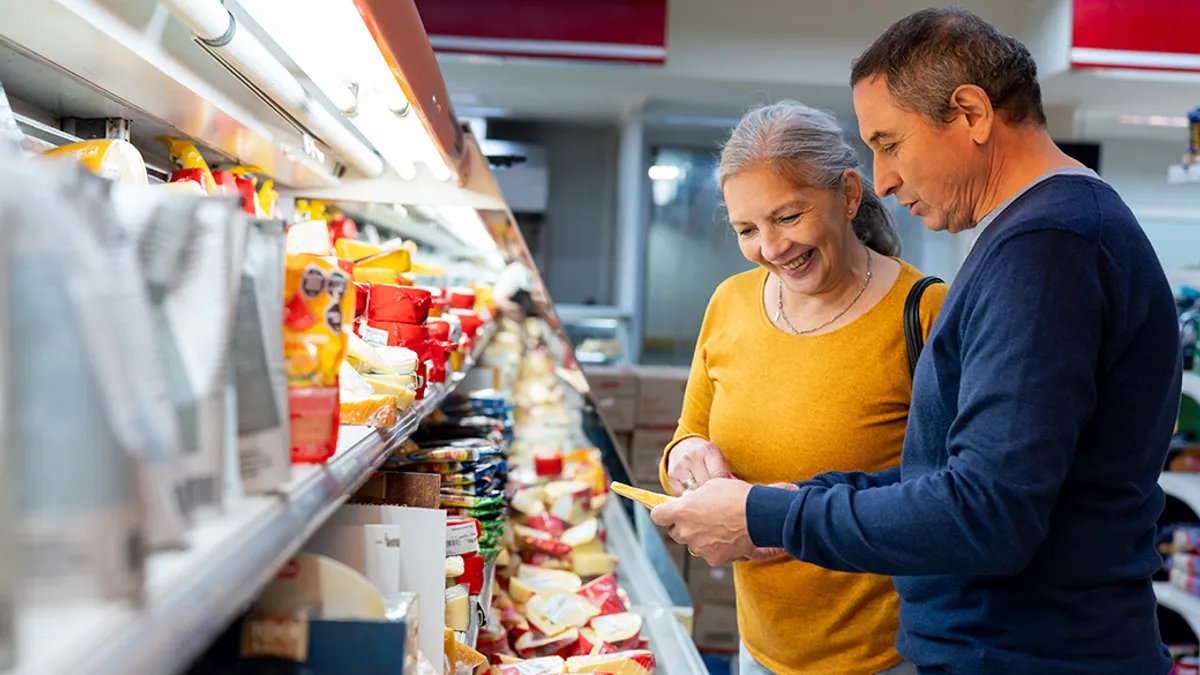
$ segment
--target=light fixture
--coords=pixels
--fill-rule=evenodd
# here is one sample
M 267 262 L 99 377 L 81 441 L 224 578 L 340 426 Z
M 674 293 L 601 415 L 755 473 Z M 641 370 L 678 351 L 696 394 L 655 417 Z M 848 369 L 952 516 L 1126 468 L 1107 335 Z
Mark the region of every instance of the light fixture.
M 654 165 L 649 168 L 648 175 L 652 180 L 661 181 L 677 180 L 682 176 L 683 172 L 679 166 L 671 165 Z
M 435 178 L 444 182 L 454 177 L 454 171 L 443 158 L 430 134 L 424 127 L 358 11 L 353 0 L 240 0 L 240 4 L 262 25 L 268 29 L 279 45 L 364 136 L 403 180 L 416 178 L 418 164 L 425 164 Z
M 438 213 L 444 225 L 451 235 L 465 244 L 475 249 L 487 252 L 498 250 L 498 246 L 488 230 L 482 219 L 474 208 L 467 206 L 456 206 L 442 205 L 437 207 Z
M 1117 116 L 1117 120 L 1119 124 L 1161 127 L 1170 127 L 1185 128 L 1189 126 L 1188 118 L 1181 116 L 1148 115 L 1122 114 Z

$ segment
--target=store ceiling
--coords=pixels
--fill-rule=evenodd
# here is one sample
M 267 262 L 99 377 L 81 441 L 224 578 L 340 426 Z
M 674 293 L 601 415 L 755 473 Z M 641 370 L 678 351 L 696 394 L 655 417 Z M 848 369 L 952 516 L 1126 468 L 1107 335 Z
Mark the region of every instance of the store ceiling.
M 812 0 L 763 0 L 751 3 L 732 3 L 725 0 L 670 0 L 666 67 L 603 65 L 581 62 L 534 62 L 481 57 L 443 56 L 440 62 L 456 108 L 464 115 L 573 120 L 617 120 L 625 111 L 653 101 L 659 109 L 704 119 L 734 118 L 748 105 L 791 97 L 848 117 L 853 113 L 847 80 L 850 61 L 896 18 L 929 5 L 929 0 L 846 0 L 827 4 Z M 1183 138 L 1179 128 L 1117 122 L 1120 115 L 1180 117 L 1200 102 L 1200 75 L 1165 75 L 1071 72 L 1067 66 L 1072 0 L 960 0 L 956 4 L 972 10 L 1025 41 L 1039 62 L 1046 104 L 1075 114 L 1080 132 L 1088 138 Z

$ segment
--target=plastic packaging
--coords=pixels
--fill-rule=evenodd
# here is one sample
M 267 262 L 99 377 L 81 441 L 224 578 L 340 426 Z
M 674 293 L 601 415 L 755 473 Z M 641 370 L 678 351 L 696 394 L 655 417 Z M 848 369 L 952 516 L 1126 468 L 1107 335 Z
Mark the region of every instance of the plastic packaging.
M 233 340 L 234 373 L 237 390 L 238 449 L 240 476 L 246 493 L 266 493 L 280 488 L 290 480 L 291 457 L 287 401 L 287 380 L 284 363 L 282 323 L 285 267 L 283 225 L 277 221 L 256 220 L 251 222 L 243 262 Z
M 157 360 L 145 356 L 154 353 L 148 304 L 130 237 L 113 211 L 109 195 L 114 184 L 91 175 L 77 165 L 0 161 L 0 203 L 4 224 L 14 232 L 12 342 L 15 383 L 22 395 L 15 401 L 20 493 L 19 545 L 23 592 L 31 602 L 46 602 L 114 598 L 136 599 L 140 595 L 144 544 L 137 473 L 165 478 L 147 498 L 165 534 L 181 535 L 184 522 L 171 492 L 171 468 L 179 443 Z
M 137 233 L 141 271 L 153 306 L 158 353 L 167 372 L 171 401 L 176 407 L 184 451 L 186 503 L 191 511 L 220 509 L 227 464 L 237 463 L 237 423 L 230 412 L 235 410 L 232 341 L 243 269 L 242 260 L 246 244 L 248 220 L 235 199 L 169 197 L 157 192 L 159 199 Z M 146 199 L 144 191 L 132 197 Z
M 287 256 L 284 323 L 284 352 L 289 390 L 289 406 L 293 463 L 322 463 L 336 452 L 339 417 L 338 390 L 338 373 L 348 345 L 348 334 L 343 323 L 353 314 L 354 300 L 350 279 L 334 258 L 305 254 Z

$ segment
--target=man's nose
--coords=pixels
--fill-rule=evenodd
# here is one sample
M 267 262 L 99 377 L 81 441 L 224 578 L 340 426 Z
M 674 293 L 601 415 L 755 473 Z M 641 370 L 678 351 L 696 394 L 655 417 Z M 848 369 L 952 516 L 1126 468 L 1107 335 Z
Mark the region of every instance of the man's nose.
M 891 163 L 879 153 L 875 153 L 873 164 L 875 192 L 881 199 L 891 195 L 899 188 L 902 183 L 898 173 L 892 168 Z

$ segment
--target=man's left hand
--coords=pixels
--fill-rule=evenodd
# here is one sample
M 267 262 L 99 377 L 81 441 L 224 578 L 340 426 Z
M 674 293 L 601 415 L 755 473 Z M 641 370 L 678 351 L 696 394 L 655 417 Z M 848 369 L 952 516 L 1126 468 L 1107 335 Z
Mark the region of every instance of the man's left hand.
M 736 479 L 714 478 L 697 488 L 652 510 L 651 517 L 656 524 L 669 527 L 669 533 L 674 540 L 687 546 L 692 554 L 702 558 L 714 567 L 741 560 L 749 559 L 757 553 L 749 534 L 746 519 L 746 501 L 752 485 Z

